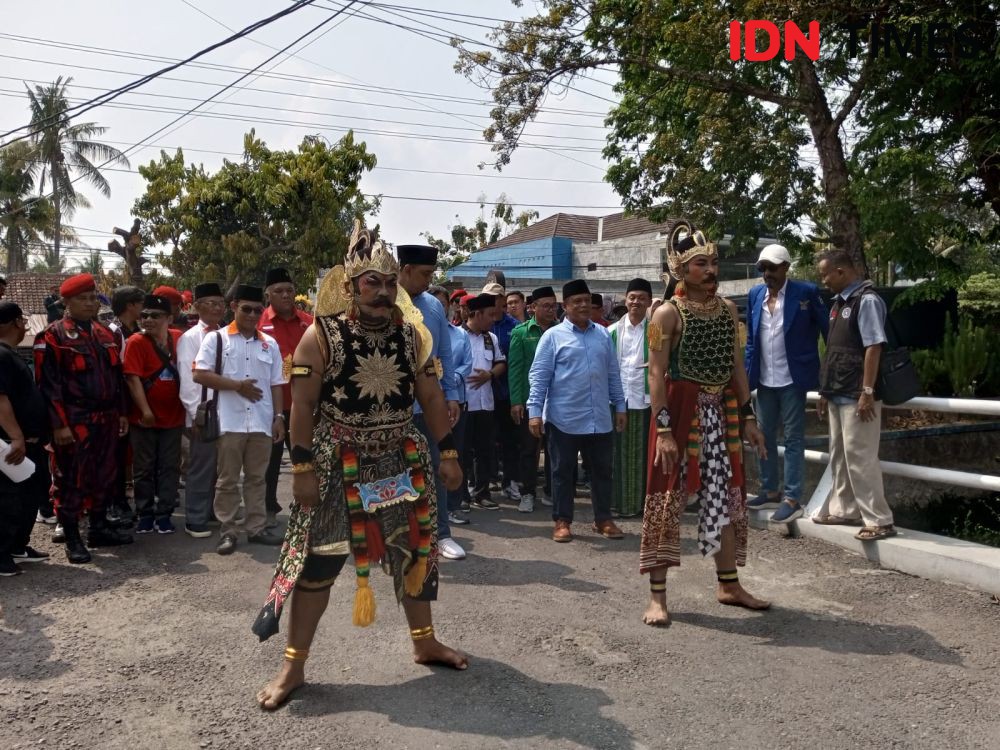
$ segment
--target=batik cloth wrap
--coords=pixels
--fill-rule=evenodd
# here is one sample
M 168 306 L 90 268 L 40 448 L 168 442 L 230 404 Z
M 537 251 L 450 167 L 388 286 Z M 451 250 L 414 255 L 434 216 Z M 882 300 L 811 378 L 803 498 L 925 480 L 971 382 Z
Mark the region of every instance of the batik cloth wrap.
M 670 474 L 665 475 L 660 467 L 653 464 L 657 437 L 655 421 L 650 425 L 647 484 L 640 550 L 640 573 L 680 564 L 680 517 L 689 500 L 697 501 L 699 509 L 698 545 L 702 555 L 713 556 L 720 550 L 722 529 L 731 524 L 735 533 L 737 566 L 745 566 L 748 525 L 737 398 L 731 384 L 736 327 L 727 306 L 722 305 L 718 314 L 707 318 L 692 315 L 684 306 L 684 301 L 670 301 L 678 306 L 684 326 L 680 343 L 672 353 L 671 372 L 666 376 L 667 402 L 672 433 L 679 455 Z M 692 377 L 716 382 L 699 382 Z
M 644 498 L 646 494 L 647 455 L 647 440 L 649 433 L 651 412 L 649 408 L 635 410 L 631 409 L 627 410 L 627 425 L 623 432 L 614 434 L 614 457 L 613 474 L 614 478 L 612 508 L 620 515 L 624 517 L 636 516 L 642 513 Z
M 319 414 L 313 437 L 314 462 L 319 480 L 320 498 L 316 506 L 305 510 L 295 501 L 269 594 L 252 630 L 263 640 L 276 633 L 283 604 L 294 589 L 310 557 L 354 555 L 357 587 L 354 624 L 365 626 L 374 620 L 374 602 L 368 582 L 370 566 L 380 564 L 393 578 L 397 602 L 407 595 L 420 600 L 434 600 L 437 591 L 436 498 L 427 442 L 411 420 L 417 357 L 415 328 L 408 323 L 392 322 L 377 331 L 366 327 L 346 313 L 316 318 L 317 336 L 327 364 L 324 369 Z M 383 501 L 365 509 L 365 499 L 374 502 L 379 495 Z

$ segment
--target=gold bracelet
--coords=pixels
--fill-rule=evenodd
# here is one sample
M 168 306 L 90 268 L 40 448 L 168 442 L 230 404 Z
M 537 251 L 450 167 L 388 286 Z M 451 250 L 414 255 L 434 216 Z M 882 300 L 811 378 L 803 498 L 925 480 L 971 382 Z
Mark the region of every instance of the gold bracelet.
M 284 651 L 284 658 L 289 661 L 296 662 L 303 662 L 307 660 L 309 653 L 309 649 L 297 649 L 287 645 Z
M 672 429 L 670 428 L 658 427 L 656 429 L 657 434 L 670 434 L 672 433 Z
M 422 640 L 433 637 L 434 633 L 434 629 L 433 626 L 427 626 L 423 628 L 411 629 L 410 631 L 411 639 L 414 641 Z
M 440 460 L 457 459 L 458 457 L 458 451 L 454 449 L 449 449 L 440 452 Z
M 291 468 L 291 474 L 299 474 L 313 472 L 315 471 L 315 466 L 313 462 L 303 463 L 293 464 Z

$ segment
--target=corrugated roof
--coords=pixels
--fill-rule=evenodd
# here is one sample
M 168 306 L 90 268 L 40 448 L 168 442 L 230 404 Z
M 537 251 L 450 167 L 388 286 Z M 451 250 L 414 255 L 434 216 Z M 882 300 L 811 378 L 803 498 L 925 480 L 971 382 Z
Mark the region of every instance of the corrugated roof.
M 602 240 L 611 240 L 640 235 L 655 234 L 666 229 L 669 222 L 654 223 L 643 217 L 637 216 L 626 216 L 624 212 L 619 212 L 604 217 L 558 213 L 532 224 L 482 248 L 484 250 L 499 248 L 557 236 L 568 238 L 576 242 L 591 243 L 597 242 L 599 221 L 603 218 Z
M 50 286 L 60 286 L 63 281 L 75 274 L 69 273 L 41 273 L 25 272 L 12 274 L 7 277 L 7 286 L 4 298 L 16 302 L 26 315 L 46 314 L 44 300 L 50 293 Z

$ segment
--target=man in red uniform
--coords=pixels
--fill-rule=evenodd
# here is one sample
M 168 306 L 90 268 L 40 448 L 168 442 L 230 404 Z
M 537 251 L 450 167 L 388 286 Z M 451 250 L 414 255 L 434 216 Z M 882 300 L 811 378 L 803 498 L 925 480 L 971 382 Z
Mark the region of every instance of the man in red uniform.
M 57 517 L 65 532 L 67 556 L 71 563 L 87 563 L 91 557 L 80 536 L 79 523 L 84 511 L 89 509 L 90 523 L 88 542 L 91 547 L 132 543 L 131 535 L 109 527 L 105 514 L 107 505 L 113 496 L 116 472 L 116 447 L 119 437 L 127 433 L 121 356 L 114 336 L 107 328 L 94 322 L 100 306 L 94 279 L 90 274 L 79 274 L 64 281 L 59 292 L 67 309 L 64 318 L 48 326 L 35 340 L 36 378 L 48 406 L 50 422 L 53 432 L 54 466 L 58 490 L 55 494 Z
M 177 504 L 181 453 L 181 438 L 186 415 L 180 397 L 180 376 L 177 359 L 177 341 L 181 335 L 176 329 L 169 328 L 170 304 L 166 298 L 146 295 L 141 315 L 143 332 L 129 337 L 124 358 L 124 370 L 131 399 L 129 416 L 133 461 L 134 492 L 138 522 L 136 534 L 160 533 L 169 534 L 175 531 L 171 516 Z
M 266 273 L 265 283 L 268 305 L 258 323 L 258 329 L 277 340 L 283 363 L 283 372 L 287 384 L 283 386 L 284 420 L 287 428 L 292 401 L 290 380 L 292 357 L 304 333 L 313 322 L 313 316 L 295 307 L 296 288 L 290 275 L 285 268 L 273 268 Z M 267 528 L 277 527 L 276 515 L 281 509 L 276 497 L 281 461 L 286 445 L 291 449 L 287 434 L 285 441 L 274 443 L 266 476 L 266 496 Z
M 180 311 L 184 305 L 184 299 L 182 293 L 175 288 L 166 285 L 162 285 L 153 290 L 152 295 L 155 296 L 165 298 L 169 301 L 171 308 L 171 317 L 170 328 L 178 330 L 182 333 L 186 331 L 190 326 L 187 315 Z

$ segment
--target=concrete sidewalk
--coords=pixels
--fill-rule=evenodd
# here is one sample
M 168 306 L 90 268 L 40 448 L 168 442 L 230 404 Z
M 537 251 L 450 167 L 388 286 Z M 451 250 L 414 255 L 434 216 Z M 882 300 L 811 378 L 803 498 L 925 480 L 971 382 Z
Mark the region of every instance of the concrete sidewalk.
M 774 602 L 771 612 L 757 613 L 723 607 L 714 600 L 714 565 L 695 554 L 694 516 L 684 516 L 683 565 L 668 577 L 672 627 L 654 630 L 639 622 L 649 587 L 637 573 L 639 520 L 624 521 L 625 541 L 608 541 L 590 532 L 589 502 L 578 502 L 573 544 L 553 544 L 546 509 L 522 515 L 507 504 L 498 512 L 472 512 L 473 525 L 453 530 L 470 555 L 464 562 L 444 562 L 435 624 L 442 640 L 468 651 L 472 666 L 465 674 L 413 665 L 405 625 L 386 576 L 372 573 L 379 611 L 374 626 L 362 630 L 349 624 L 355 584 L 350 567 L 335 587 L 308 664 L 308 683 L 281 712 L 264 714 L 252 697 L 281 662 L 283 634 L 261 645 L 248 631 L 266 593 L 277 550 L 243 545 L 229 558 L 213 554 L 215 539 L 141 536 L 130 548 L 97 551 L 95 565 L 70 567 L 39 525 L 34 544 L 57 555 L 16 578 L 1 579 L 0 744 L 5 750 L 36 748 L 546 748 L 993 748 L 1000 747 L 1000 609 L 986 594 L 888 571 L 823 541 L 751 530 L 750 559 L 740 576 L 749 590 Z

